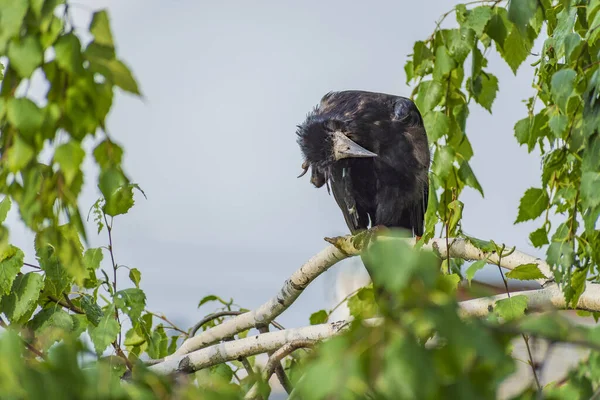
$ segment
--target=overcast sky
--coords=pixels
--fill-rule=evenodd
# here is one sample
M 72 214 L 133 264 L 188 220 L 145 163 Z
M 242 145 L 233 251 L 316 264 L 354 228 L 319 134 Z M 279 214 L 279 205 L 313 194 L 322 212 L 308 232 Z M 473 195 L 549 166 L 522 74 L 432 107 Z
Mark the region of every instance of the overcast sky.
M 149 199 L 137 195 L 137 204 L 128 215 L 117 218 L 114 233 L 116 262 L 140 269 L 150 309 L 164 312 L 187 327 L 211 309 L 196 310 L 198 300 L 209 293 L 233 298 L 245 308 L 254 308 L 276 293 L 287 277 L 309 258 L 324 247 L 323 237 L 347 233 L 345 222 L 332 197 L 309 184 L 309 178 L 297 179 L 302 159 L 296 142 L 295 127 L 328 90 L 359 89 L 409 96 L 403 66 L 415 40 L 425 39 L 432 31 L 439 16 L 454 4 L 445 0 L 356 2 L 342 1 L 286 1 L 78 0 L 73 8 L 76 24 L 87 27 L 91 7 L 108 7 L 119 54 L 133 70 L 144 94 L 144 101 L 119 93 L 107 123 L 112 137 L 125 147 L 125 170 L 145 191 Z M 463 228 L 471 236 L 508 243 L 535 255 L 526 238 L 533 224 L 513 226 L 520 197 L 528 187 L 539 186 L 539 160 L 517 145 L 512 132 L 514 123 L 527 114 L 522 99 L 531 96 L 532 69 L 525 63 L 518 78 L 492 53 L 490 70 L 499 77 L 501 87 L 491 115 L 474 104 L 467 128 L 475 153 L 471 164 L 484 189 L 485 199 L 470 189 L 465 190 Z M 311 312 L 332 305 L 331 293 L 339 265 L 318 279 L 279 320 L 289 326 L 305 325 Z M 24 229 L 12 223 L 12 241 L 27 250 L 26 259 L 32 262 L 31 237 Z M 99 195 L 90 177 L 80 205 L 86 211 Z M 98 237 L 90 224 L 92 245 L 105 244 L 105 236 Z M 498 275 L 493 268 L 485 276 Z

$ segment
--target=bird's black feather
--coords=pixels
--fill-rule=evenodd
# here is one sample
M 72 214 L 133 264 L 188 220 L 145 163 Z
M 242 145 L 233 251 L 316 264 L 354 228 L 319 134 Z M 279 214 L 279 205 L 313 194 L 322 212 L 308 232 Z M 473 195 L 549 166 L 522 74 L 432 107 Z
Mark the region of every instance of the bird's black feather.
M 423 119 L 415 104 L 409 99 L 400 96 L 362 91 L 329 92 L 298 128 L 298 142 L 307 163 L 312 169 L 312 182 L 317 188 L 328 182 L 349 228 L 353 233 L 376 225 L 405 228 L 419 236 L 423 234 L 424 217 L 428 196 L 428 174 L 430 155 Z M 332 133 L 338 131 L 365 149 L 377 154 L 374 158 L 346 158 L 336 160 L 333 154 Z

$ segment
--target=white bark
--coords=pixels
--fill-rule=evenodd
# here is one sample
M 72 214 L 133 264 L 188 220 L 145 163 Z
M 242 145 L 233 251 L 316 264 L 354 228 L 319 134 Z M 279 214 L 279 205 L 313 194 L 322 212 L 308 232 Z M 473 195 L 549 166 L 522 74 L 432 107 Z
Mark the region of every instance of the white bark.
M 280 349 L 288 343 L 299 340 L 310 341 L 320 341 L 338 335 L 351 321 L 339 321 L 336 322 L 266 333 L 234 341 L 223 342 L 183 355 L 173 356 L 161 363 L 148 367 L 154 371 L 165 374 L 176 372 L 191 372 L 217 364 L 237 359 Z M 528 311 L 545 311 L 555 309 L 566 309 L 566 304 L 562 293 L 558 285 L 554 284 L 545 288 L 515 293 L 511 296 L 524 295 L 529 298 Z M 496 301 L 507 297 L 507 295 L 499 295 L 492 297 L 465 301 L 460 303 L 462 316 L 483 317 L 492 312 Z M 590 311 L 600 311 L 600 284 L 588 284 L 585 290 L 578 301 L 577 308 Z M 363 321 L 368 325 L 375 325 L 382 321 L 379 317 Z
M 529 298 L 527 309 L 530 313 L 534 311 L 539 312 L 567 308 L 564 296 L 560 288 L 555 283 L 549 286 L 541 289 L 517 292 L 510 295 L 513 296 L 523 295 Z M 502 294 L 496 296 L 481 298 L 460 302 L 462 314 L 477 317 L 483 317 L 492 312 L 496 301 L 507 298 L 508 294 Z M 600 284 L 588 284 L 577 302 L 577 309 L 589 311 L 600 311 Z
M 320 341 L 331 337 L 339 333 L 348 325 L 348 321 L 339 321 L 330 323 L 266 333 L 233 341 L 219 343 L 187 354 L 171 357 L 163 362 L 149 367 L 156 372 L 166 374 L 176 372 L 188 373 L 215 365 L 245 357 L 277 350 L 287 343 L 298 340 Z
M 286 281 L 278 294 L 256 309 L 228 320 L 185 341 L 179 349 L 171 356 L 164 360 L 186 354 L 251 328 L 261 325 L 267 325 L 289 307 L 309 284 L 317 277 L 338 262 L 349 257 L 334 246 L 328 246 L 309 260 Z
M 459 258 L 466 261 L 483 260 L 487 259 L 492 264 L 498 265 L 500 258 L 496 252 L 485 252 L 477 248 L 467 240 L 462 238 L 449 238 L 450 258 Z M 553 275 L 549 265 L 543 260 L 521 252 L 516 250 L 509 255 L 502 257 L 500 267 L 505 269 L 512 270 L 521 265 L 531 263 L 536 264 L 545 278 L 536 280 L 542 286 L 553 280 Z M 441 257 L 445 259 L 448 253 L 445 239 L 432 239 L 423 248 L 432 250 Z M 508 253 L 509 248 L 504 250 Z
M 182 356 L 232 336 L 245 330 L 259 326 L 268 324 L 288 308 L 314 279 L 338 262 L 348 257 L 360 254 L 361 249 L 355 247 L 351 236 L 334 238 L 336 245 L 327 247 L 309 260 L 286 281 L 278 294 L 256 309 L 247 313 L 232 318 L 185 341 L 182 345 L 173 355 L 166 357 L 163 363 L 170 365 Z M 477 248 L 465 239 L 459 238 L 453 238 L 448 241 L 450 249 L 449 254 L 451 258 L 461 258 L 465 260 L 480 260 L 487 259 L 492 263 L 498 264 L 499 258 L 495 252 L 487 253 Z M 552 280 L 552 275 L 549 265 L 542 260 L 514 250 L 513 254 L 501 258 L 501 267 L 510 270 L 527 263 L 536 263 L 547 279 L 537 280 L 542 286 Z M 446 239 L 432 239 L 423 248 L 432 250 L 442 258 L 446 258 L 448 254 Z M 414 243 L 414 239 L 408 239 L 409 243 Z M 164 367 L 169 371 L 173 368 Z

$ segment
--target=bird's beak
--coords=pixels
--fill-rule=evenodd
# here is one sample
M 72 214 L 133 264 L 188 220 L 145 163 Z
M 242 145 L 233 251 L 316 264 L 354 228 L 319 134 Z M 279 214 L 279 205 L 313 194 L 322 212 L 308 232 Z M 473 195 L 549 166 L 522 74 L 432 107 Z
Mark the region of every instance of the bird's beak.
M 358 158 L 377 157 L 377 154 L 369 151 L 359 145 L 340 132 L 337 131 L 333 133 L 333 141 L 334 157 L 336 161 L 345 158 Z

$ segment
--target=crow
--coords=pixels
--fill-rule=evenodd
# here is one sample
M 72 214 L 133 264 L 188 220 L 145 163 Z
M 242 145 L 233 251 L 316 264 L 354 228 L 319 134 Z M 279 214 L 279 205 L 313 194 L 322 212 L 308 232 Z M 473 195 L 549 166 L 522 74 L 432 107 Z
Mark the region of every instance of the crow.
M 425 213 L 428 201 L 428 173 L 430 162 L 430 151 L 422 117 L 415 104 L 408 98 L 388 94 L 354 90 L 327 93 L 302 124 L 297 126 L 297 140 L 304 157 L 302 177 L 311 168 L 311 183 L 318 188 L 327 185 L 327 190 L 331 190 L 352 234 L 372 228 L 404 228 L 419 238 L 423 234 Z

